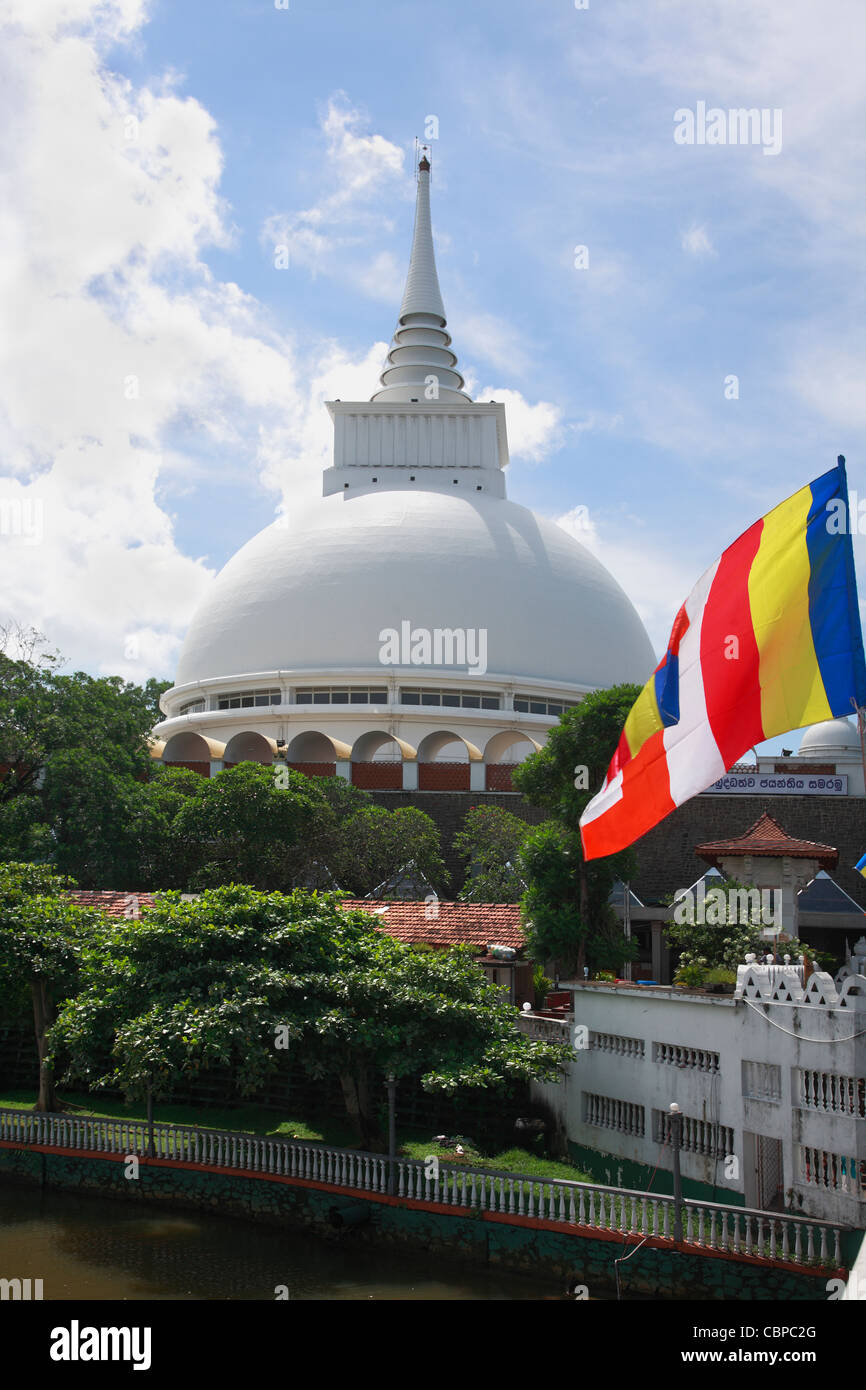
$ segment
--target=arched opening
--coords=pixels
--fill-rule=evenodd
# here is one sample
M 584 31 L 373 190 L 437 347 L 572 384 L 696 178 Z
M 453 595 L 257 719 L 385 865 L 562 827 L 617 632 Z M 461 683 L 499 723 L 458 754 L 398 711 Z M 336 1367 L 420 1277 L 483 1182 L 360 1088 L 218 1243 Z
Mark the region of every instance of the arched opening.
M 498 791 L 509 792 L 513 790 L 512 775 L 515 768 L 533 753 L 538 751 L 542 745 L 530 738 L 524 733 L 513 731 L 503 731 L 494 735 L 488 741 L 484 752 L 485 770 L 485 790 L 490 791 Z
M 240 762 L 250 761 L 271 766 L 275 753 L 275 745 L 271 740 L 256 732 L 246 731 L 234 735 L 226 746 L 224 765 L 226 769 L 236 766 Z
M 351 758 L 351 779 L 353 784 L 369 790 L 401 790 L 403 786 L 403 759 L 415 757 L 411 746 L 383 731 L 368 731 L 360 736 L 353 747 Z
M 421 742 L 418 749 L 418 788 L 423 791 L 469 791 L 471 785 L 470 762 L 481 760 L 480 750 L 452 731 L 437 731 L 426 736 Z
M 336 776 L 336 750 L 330 738 L 317 731 L 305 731 L 295 736 L 288 747 L 287 763 L 290 768 L 309 776 L 332 777 Z
M 210 776 L 211 760 L 222 756 L 222 747 L 213 743 L 200 734 L 185 730 L 174 735 L 166 742 L 162 755 L 162 763 L 167 766 L 184 767 L 206 777 Z

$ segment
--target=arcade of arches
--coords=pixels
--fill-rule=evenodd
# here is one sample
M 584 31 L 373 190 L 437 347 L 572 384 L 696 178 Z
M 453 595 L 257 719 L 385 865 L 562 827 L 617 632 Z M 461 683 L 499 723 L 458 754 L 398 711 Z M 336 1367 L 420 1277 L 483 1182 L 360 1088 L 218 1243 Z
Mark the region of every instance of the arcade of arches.
M 502 731 L 490 736 L 482 749 L 449 729 L 426 734 L 416 747 L 385 731 L 366 731 L 351 746 L 318 731 L 302 731 L 281 748 L 272 737 L 248 730 L 235 734 L 225 743 L 191 731 L 177 733 L 168 740 L 160 755 L 163 765 L 184 767 L 208 777 L 247 760 L 266 765 L 285 762 L 289 768 L 311 776 L 341 776 L 364 789 L 382 791 L 512 791 L 512 769 L 542 746 L 522 732 Z

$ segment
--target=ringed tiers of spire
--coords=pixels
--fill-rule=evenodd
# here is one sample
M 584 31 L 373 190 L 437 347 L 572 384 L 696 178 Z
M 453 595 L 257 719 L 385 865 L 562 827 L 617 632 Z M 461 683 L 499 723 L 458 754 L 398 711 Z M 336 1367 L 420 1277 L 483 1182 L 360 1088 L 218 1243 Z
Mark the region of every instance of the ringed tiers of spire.
M 418 165 L 416 211 L 410 264 L 398 322 L 388 356 L 387 364 L 380 378 L 381 388 L 370 398 L 374 402 L 422 403 L 436 400 L 446 403 L 471 403 L 471 398 L 463 391 L 464 379 L 456 369 L 457 355 L 451 349 L 451 338 L 446 329 L 446 319 L 435 262 L 430 209 L 430 165 L 425 155 Z

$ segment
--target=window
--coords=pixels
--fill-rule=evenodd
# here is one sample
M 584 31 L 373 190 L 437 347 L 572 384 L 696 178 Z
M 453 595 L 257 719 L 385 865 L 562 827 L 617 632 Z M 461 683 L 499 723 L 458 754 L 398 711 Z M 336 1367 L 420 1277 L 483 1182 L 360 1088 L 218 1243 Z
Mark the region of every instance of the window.
M 388 702 L 387 688 L 375 687 L 353 688 L 349 687 L 332 688 L 328 687 L 320 688 L 297 688 L 294 697 L 295 703 L 299 705 L 366 704 L 384 704 Z
M 530 713 L 556 717 L 560 716 L 564 710 L 575 707 L 578 702 L 573 701 L 549 700 L 543 697 L 531 696 L 521 693 L 514 696 L 514 709 L 518 712 Z
M 204 711 L 205 709 L 205 703 L 204 699 L 196 699 L 198 700 L 189 701 L 180 706 L 178 713 L 181 715 Z
M 399 699 L 401 704 L 431 707 L 501 709 L 502 705 L 501 695 L 489 694 L 482 695 L 475 692 L 414 688 L 405 688 L 400 691 Z
M 217 706 L 219 710 L 277 705 L 281 704 L 281 692 L 277 690 L 257 690 L 259 691 L 241 692 L 218 696 Z

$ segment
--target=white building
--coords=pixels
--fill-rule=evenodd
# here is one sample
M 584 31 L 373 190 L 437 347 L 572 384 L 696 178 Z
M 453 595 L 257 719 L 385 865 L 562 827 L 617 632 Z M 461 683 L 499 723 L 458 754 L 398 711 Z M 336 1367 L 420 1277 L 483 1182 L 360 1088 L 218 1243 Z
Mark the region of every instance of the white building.
M 323 497 L 297 516 L 275 522 L 246 544 L 220 573 L 189 628 L 173 688 L 164 695 L 154 751 L 165 763 L 192 766 L 206 775 L 244 759 L 270 763 L 278 754 L 302 770 L 350 778 L 359 785 L 387 789 L 510 790 L 510 765 L 541 745 L 563 709 L 591 690 L 624 681 L 644 682 L 656 663 L 646 632 L 625 593 L 590 552 L 555 524 L 506 499 L 505 472 L 509 458 L 504 405 L 468 398 L 447 330 L 433 250 L 429 203 L 430 166 L 425 157 L 419 165 L 414 237 L 406 289 L 381 386 L 369 402 L 329 402 L 335 432 L 333 464 L 324 471 Z
M 534 1094 L 554 1111 L 573 1156 L 611 1184 L 645 1188 L 658 1164 L 653 1190 L 669 1192 L 672 1157 L 669 1135 L 670 1104 L 676 1103 L 684 1115 L 681 1165 L 686 1195 L 730 1201 L 738 1193 L 748 1208 L 788 1209 L 857 1228 L 866 1226 L 866 942 L 861 936 L 846 967 L 834 978 L 816 970 L 804 982 L 802 965 L 765 965 L 750 956 L 740 970 L 734 995 L 709 995 L 683 989 L 583 983 L 560 986 L 573 992 L 573 1015 L 567 1022 L 525 1014 L 520 1026 L 536 1036 L 566 1038 L 576 1046 L 563 1083 L 532 1086 Z

